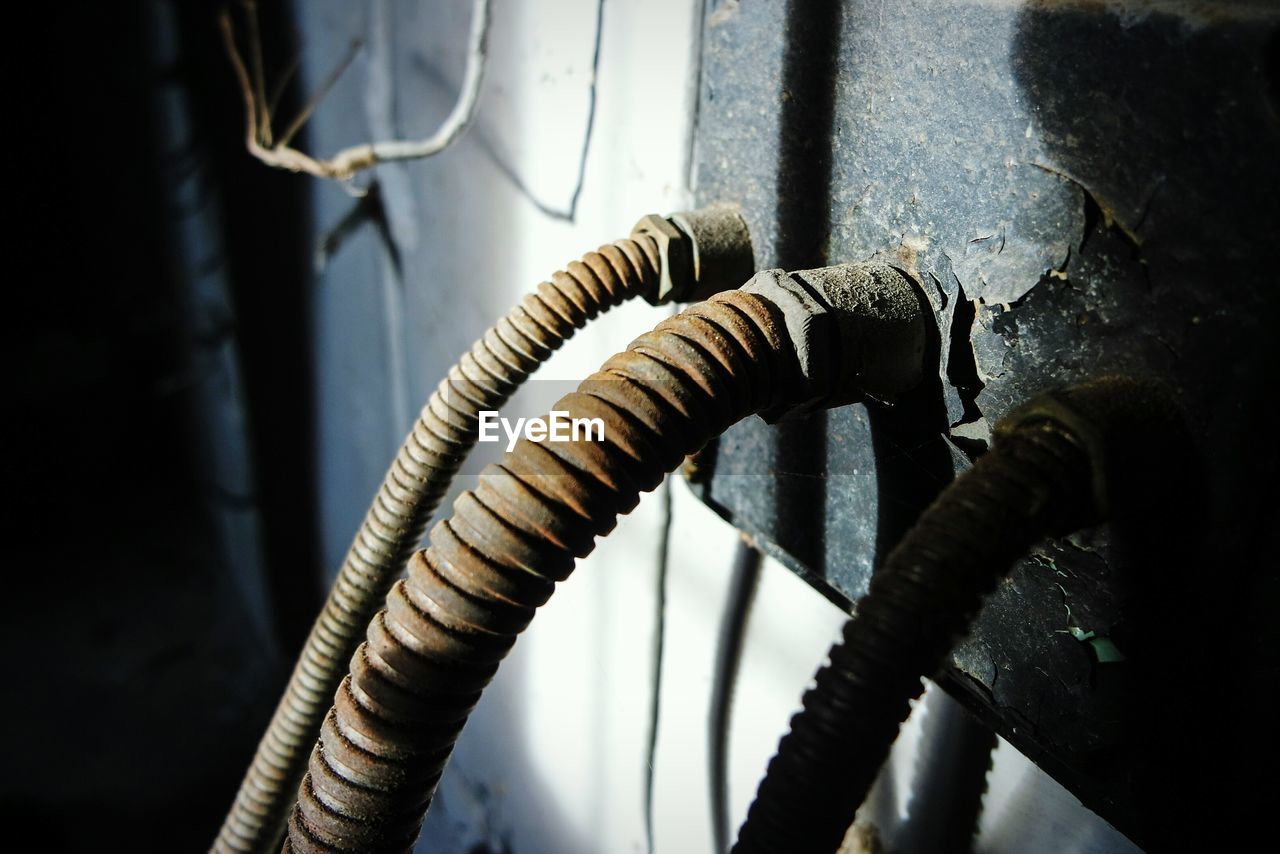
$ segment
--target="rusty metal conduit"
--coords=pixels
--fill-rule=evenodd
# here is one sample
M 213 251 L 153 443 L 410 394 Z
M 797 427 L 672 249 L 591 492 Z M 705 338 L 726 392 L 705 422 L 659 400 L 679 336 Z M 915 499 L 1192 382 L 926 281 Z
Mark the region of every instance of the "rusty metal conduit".
M 901 273 L 882 264 L 799 272 L 765 271 L 740 291 L 723 293 L 657 325 L 554 406 L 572 418 L 600 418 L 605 423 L 604 441 L 534 442 L 523 438 L 502 461 L 483 470 L 477 488 L 456 500 L 453 516 L 432 529 L 429 548 L 414 555 L 406 578 L 394 584 L 384 609 L 374 616 L 320 731 L 290 822 L 285 851 L 403 851 L 411 848 L 453 745 L 483 689 L 532 616 L 604 534 L 686 456 L 735 422 L 753 413 L 780 415 L 795 408 L 850 400 L 861 389 L 871 389 L 882 399 L 919 381 L 924 343 L 923 298 Z
M 392 464 L 350 548 L 212 849 L 217 852 L 267 852 L 278 843 L 310 750 L 358 640 L 420 540 L 424 528 L 477 439 L 478 411 L 499 409 L 532 372 L 589 320 L 630 298 L 640 296 L 654 304 L 701 299 L 728 287 L 735 287 L 753 270 L 752 249 L 745 223 L 731 207 L 715 206 L 662 218 L 653 214 L 642 219 L 630 237 L 601 247 L 553 275 L 485 333 L 450 371 L 423 409 Z
M 1063 535 L 1103 519 L 1109 513 L 1108 480 L 1122 466 L 1132 470 L 1134 458 L 1158 436 L 1178 435 L 1179 418 L 1171 391 L 1153 382 L 1112 377 L 1042 396 L 1009 417 L 996 430 L 994 447 L 942 492 L 873 575 L 869 589 L 813 682 L 770 764 L 733 849 L 736 854 L 772 853 L 828 854 L 838 849 L 923 686 L 921 678 L 934 675 L 997 583 L 1035 543 L 1048 536 Z

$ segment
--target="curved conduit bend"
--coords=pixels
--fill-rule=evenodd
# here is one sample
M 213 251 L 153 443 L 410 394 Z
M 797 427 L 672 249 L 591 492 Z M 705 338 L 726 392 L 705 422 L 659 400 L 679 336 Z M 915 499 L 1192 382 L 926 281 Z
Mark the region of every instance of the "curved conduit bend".
M 653 214 L 641 220 L 630 237 L 598 248 L 545 281 L 485 333 L 453 367 L 430 398 L 394 460 L 346 556 L 322 610 L 310 632 L 286 688 L 214 844 L 214 852 L 266 852 L 277 844 L 323 718 L 359 639 L 421 538 L 424 528 L 477 439 L 479 410 L 498 410 L 530 374 L 591 319 L 630 298 L 641 296 L 656 304 L 708 295 L 741 282 L 752 268 L 752 248 L 745 224 L 732 208 L 716 206 L 663 218 Z
M 923 686 L 921 678 L 936 673 L 995 585 L 1036 542 L 1095 523 L 1108 514 L 1106 473 L 1131 460 L 1136 445 L 1121 453 L 1112 449 L 1136 435 L 1162 435 L 1179 422 L 1171 394 L 1160 385 L 1121 378 L 1105 378 L 1033 401 L 997 428 L 993 448 L 942 492 L 873 575 L 870 586 L 815 679 L 769 765 L 733 850 L 739 854 L 786 851 L 801 854 L 829 854 L 839 847 Z
M 901 372 L 918 378 L 924 333 L 917 292 L 898 272 L 877 264 L 865 269 L 833 268 L 788 276 L 777 270 L 759 274 L 745 289 L 717 296 L 657 325 L 554 406 L 571 418 L 601 418 L 605 425 L 604 440 L 538 444 L 523 438 L 501 463 L 486 467 L 477 488 L 456 500 L 453 517 L 432 529 L 429 548 L 412 557 L 407 579 L 395 583 L 384 609 L 373 618 L 322 727 L 290 821 L 286 851 L 404 851 L 412 846 L 457 736 L 485 686 L 536 610 L 604 534 L 689 453 L 745 416 L 829 398 L 875 376 L 858 372 L 859 341 L 840 341 L 840 330 L 862 329 L 868 341 L 879 331 L 894 330 L 917 360 L 915 371 Z M 818 296 L 826 275 L 840 286 L 856 285 L 839 310 Z M 855 299 L 858 284 L 879 288 L 875 299 Z M 826 370 L 836 363 L 849 367 L 844 373 Z

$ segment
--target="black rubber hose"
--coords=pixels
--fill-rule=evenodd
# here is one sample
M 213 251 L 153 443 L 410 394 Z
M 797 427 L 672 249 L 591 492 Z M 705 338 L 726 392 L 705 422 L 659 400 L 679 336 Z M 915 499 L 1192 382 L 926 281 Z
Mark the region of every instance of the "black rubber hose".
M 358 641 L 414 549 L 418 548 L 426 525 L 476 441 L 478 411 L 499 409 L 522 382 L 589 320 L 628 299 L 655 293 L 662 270 L 658 243 L 648 234 L 599 247 L 555 274 L 488 330 L 449 372 L 428 401 L 393 462 L 343 562 L 323 608 L 309 634 L 285 690 L 213 846 L 214 852 L 263 852 L 276 848 L 322 722 Z
M 485 685 L 537 609 L 606 532 L 687 455 L 739 419 L 763 409 L 794 402 L 806 384 L 780 308 L 762 296 L 740 291 L 722 294 L 669 319 L 633 343 L 554 407 L 571 418 L 601 418 L 605 440 L 542 444 L 523 439 L 500 463 L 486 468 L 475 491 L 459 497 L 452 517 L 433 528 L 429 547 L 412 558 L 407 579 L 397 582 L 351 660 L 351 673 L 341 683 L 310 760 L 290 823 L 286 851 L 402 851 L 411 847 L 456 738 Z
M 884 761 L 914 698 L 923 691 L 921 678 L 935 673 L 994 585 L 1032 545 L 1046 536 L 1065 533 L 1097 519 L 1091 458 L 1082 439 L 1058 420 L 1039 418 L 1024 421 L 999 434 L 993 448 L 939 496 L 872 577 L 869 590 L 821 669 L 770 764 L 733 851 L 738 852 L 811 852 L 825 854 L 836 851 Z

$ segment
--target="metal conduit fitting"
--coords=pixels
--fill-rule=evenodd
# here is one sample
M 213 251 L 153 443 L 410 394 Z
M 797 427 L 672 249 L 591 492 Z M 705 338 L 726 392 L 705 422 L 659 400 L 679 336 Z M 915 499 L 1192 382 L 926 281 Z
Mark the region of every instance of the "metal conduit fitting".
M 801 404 L 762 414 L 768 421 L 821 406 L 827 408 L 866 398 L 887 402 L 918 384 L 922 378 L 926 333 L 926 305 L 917 287 L 899 270 L 883 262 L 841 265 L 791 273 L 778 269 L 760 271 L 742 289 L 768 297 L 781 308 L 790 336 L 796 347 L 807 397 Z
M 520 440 L 500 463 L 486 467 L 476 488 L 457 499 L 452 517 L 434 526 L 428 548 L 412 558 L 407 577 L 393 585 L 385 608 L 373 617 L 324 722 L 290 819 L 287 851 L 404 851 L 412 846 L 454 743 L 483 689 L 534 613 L 604 534 L 686 456 L 738 420 L 756 412 L 783 413 L 792 407 L 855 397 L 860 378 L 875 378 L 876 394 L 898 391 L 882 377 L 918 378 L 920 367 L 897 372 L 826 369 L 842 353 L 862 354 L 858 336 L 884 334 L 883 346 L 918 358 L 922 348 L 924 315 L 907 317 L 913 287 L 901 273 L 877 266 L 808 272 L 802 276 L 767 275 L 740 291 L 722 293 L 658 324 L 553 407 L 568 418 L 599 418 L 603 436 L 563 442 Z M 850 275 L 867 286 L 860 296 L 845 298 L 841 285 Z M 888 330 L 896 329 L 907 341 L 895 342 Z
M 1172 395 L 1162 385 L 1123 378 L 1107 378 L 1033 400 L 996 427 L 994 447 L 942 492 L 873 575 L 870 586 L 814 680 L 768 768 L 733 850 L 742 854 L 779 851 L 825 854 L 836 850 L 885 760 L 914 699 L 923 692 L 922 678 L 935 674 L 994 586 L 1037 541 L 1101 521 L 1108 512 L 1108 475 L 1181 423 Z
M 421 538 L 423 530 L 477 439 L 479 411 L 500 409 L 523 381 L 586 322 L 635 295 L 657 304 L 683 299 L 689 294 L 710 294 L 735 285 L 752 269 L 752 245 L 744 222 L 731 208 L 717 207 L 675 214 L 671 219 L 646 216 L 631 237 L 600 247 L 551 276 L 494 325 L 462 357 L 431 396 L 395 458 L 345 558 L 321 612 L 309 634 L 285 690 L 212 848 L 217 852 L 268 852 L 279 841 L 312 745 L 358 641 Z
M 707 299 L 719 292 L 736 288 L 751 275 L 755 267 L 747 225 L 735 207 L 727 205 L 714 205 L 695 210 L 676 213 L 667 218 L 651 215 L 642 218 L 633 229 L 632 238 L 648 237 L 655 241 L 661 261 L 662 273 L 656 288 L 646 299 L 655 305 L 673 302 L 695 302 Z

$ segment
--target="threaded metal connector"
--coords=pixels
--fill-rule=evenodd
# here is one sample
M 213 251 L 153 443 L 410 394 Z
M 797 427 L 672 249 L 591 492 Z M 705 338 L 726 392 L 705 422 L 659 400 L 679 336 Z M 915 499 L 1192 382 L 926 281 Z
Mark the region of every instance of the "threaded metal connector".
M 643 217 L 633 229 L 632 239 L 651 238 L 657 244 L 660 261 L 660 275 L 656 287 L 643 297 L 652 304 L 658 305 L 676 302 L 695 302 L 705 300 L 720 292 L 735 289 L 750 277 L 755 268 L 752 243 L 746 223 L 733 206 L 718 204 L 665 217 L 654 214 Z
M 1106 477 L 1108 472 L 1127 471 L 1131 477 L 1138 458 L 1158 458 L 1160 447 L 1184 447 L 1189 440 L 1181 428 L 1185 421 L 1175 393 L 1170 386 L 1157 380 L 1116 375 L 1102 377 L 1070 388 L 1047 391 L 1019 407 L 1003 419 L 994 432 L 997 440 L 1031 424 L 1044 421 L 1057 423 L 1079 443 L 1091 460 L 1093 473 L 1092 496 L 1094 505 L 1101 516 L 1110 516 L 1113 486 Z
M 889 402 L 921 382 L 926 339 L 926 304 L 917 287 L 899 270 L 882 262 L 844 265 L 788 273 L 779 269 L 760 271 L 742 289 L 765 296 L 781 308 L 789 334 L 795 346 L 806 388 L 805 402 L 784 410 L 762 413 L 772 422 L 788 415 L 868 399 Z

